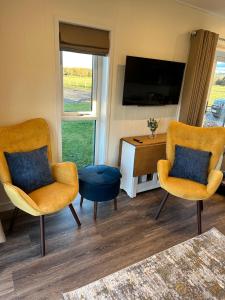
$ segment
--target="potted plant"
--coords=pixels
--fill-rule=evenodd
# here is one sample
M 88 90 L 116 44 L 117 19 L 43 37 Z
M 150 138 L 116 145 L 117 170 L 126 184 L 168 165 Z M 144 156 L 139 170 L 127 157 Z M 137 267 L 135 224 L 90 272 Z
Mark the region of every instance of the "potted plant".
M 147 120 L 147 127 L 150 129 L 151 133 L 151 137 L 154 138 L 156 129 L 158 128 L 159 121 L 157 121 L 157 120 L 153 118 L 149 118 L 149 120 Z

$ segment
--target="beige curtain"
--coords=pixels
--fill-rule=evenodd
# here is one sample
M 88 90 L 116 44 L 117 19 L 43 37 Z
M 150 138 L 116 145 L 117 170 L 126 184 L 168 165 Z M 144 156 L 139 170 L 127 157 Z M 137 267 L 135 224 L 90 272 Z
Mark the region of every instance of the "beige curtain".
M 195 32 L 197 33 L 191 35 L 191 42 L 189 55 L 187 64 L 186 69 L 183 90 L 180 112 L 180 116 L 179 120 L 187 124 L 197 126 L 201 126 L 202 124 L 209 86 L 214 59 L 219 35 L 215 33 L 201 29 Z

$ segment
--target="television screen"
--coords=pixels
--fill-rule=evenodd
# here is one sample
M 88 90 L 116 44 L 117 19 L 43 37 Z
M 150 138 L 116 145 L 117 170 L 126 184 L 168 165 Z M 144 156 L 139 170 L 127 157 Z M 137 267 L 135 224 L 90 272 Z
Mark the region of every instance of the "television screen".
M 156 59 L 151 59 L 129 56 L 127 56 L 126 61 L 124 85 L 123 98 L 123 105 L 129 105 L 148 106 L 159 105 L 178 104 L 183 78 L 185 63 L 176 62 L 160 60 Z

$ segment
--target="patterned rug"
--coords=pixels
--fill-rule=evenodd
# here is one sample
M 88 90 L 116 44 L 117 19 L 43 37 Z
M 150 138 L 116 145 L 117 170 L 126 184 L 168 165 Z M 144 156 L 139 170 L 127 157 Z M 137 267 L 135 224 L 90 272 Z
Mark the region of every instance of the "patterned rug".
M 164 299 L 168 300 L 183 299 L 187 300 L 196 299 L 225 299 L 225 236 L 214 228 L 209 231 L 201 235 L 179 244 L 119 271 L 71 292 L 63 294 L 64 300 L 75 300 L 79 299 L 86 300 L 103 300 L 122 299 L 126 300 L 149 299 Z

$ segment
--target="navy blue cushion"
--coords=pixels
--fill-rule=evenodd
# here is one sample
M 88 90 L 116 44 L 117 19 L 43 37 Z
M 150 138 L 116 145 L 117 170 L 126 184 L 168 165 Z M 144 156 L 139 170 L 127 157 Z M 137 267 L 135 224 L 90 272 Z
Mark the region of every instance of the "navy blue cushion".
M 120 181 L 121 175 L 120 171 L 116 168 L 104 165 L 98 165 L 94 166 L 88 166 L 83 168 L 79 170 L 79 191 L 81 195 L 86 199 L 99 202 L 104 201 L 110 200 L 116 198 L 119 192 L 120 188 Z
M 4 153 L 7 161 L 13 184 L 19 187 L 27 193 L 29 193 L 36 189 L 54 182 L 50 169 L 48 160 L 47 151 L 47 145 L 38 149 L 32 151 L 26 152 L 20 152 L 10 153 L 6 152 Z
M 175 145 L 175 158 L 174 163 L 171 170 L 168 176 L 189 179 L 205 185 L 207 184 L 209 162 L 211 157 L 211 152 L 203 151 L 199 150 L 195 150 L 191 148 L 185 147 L 179 145 Z

